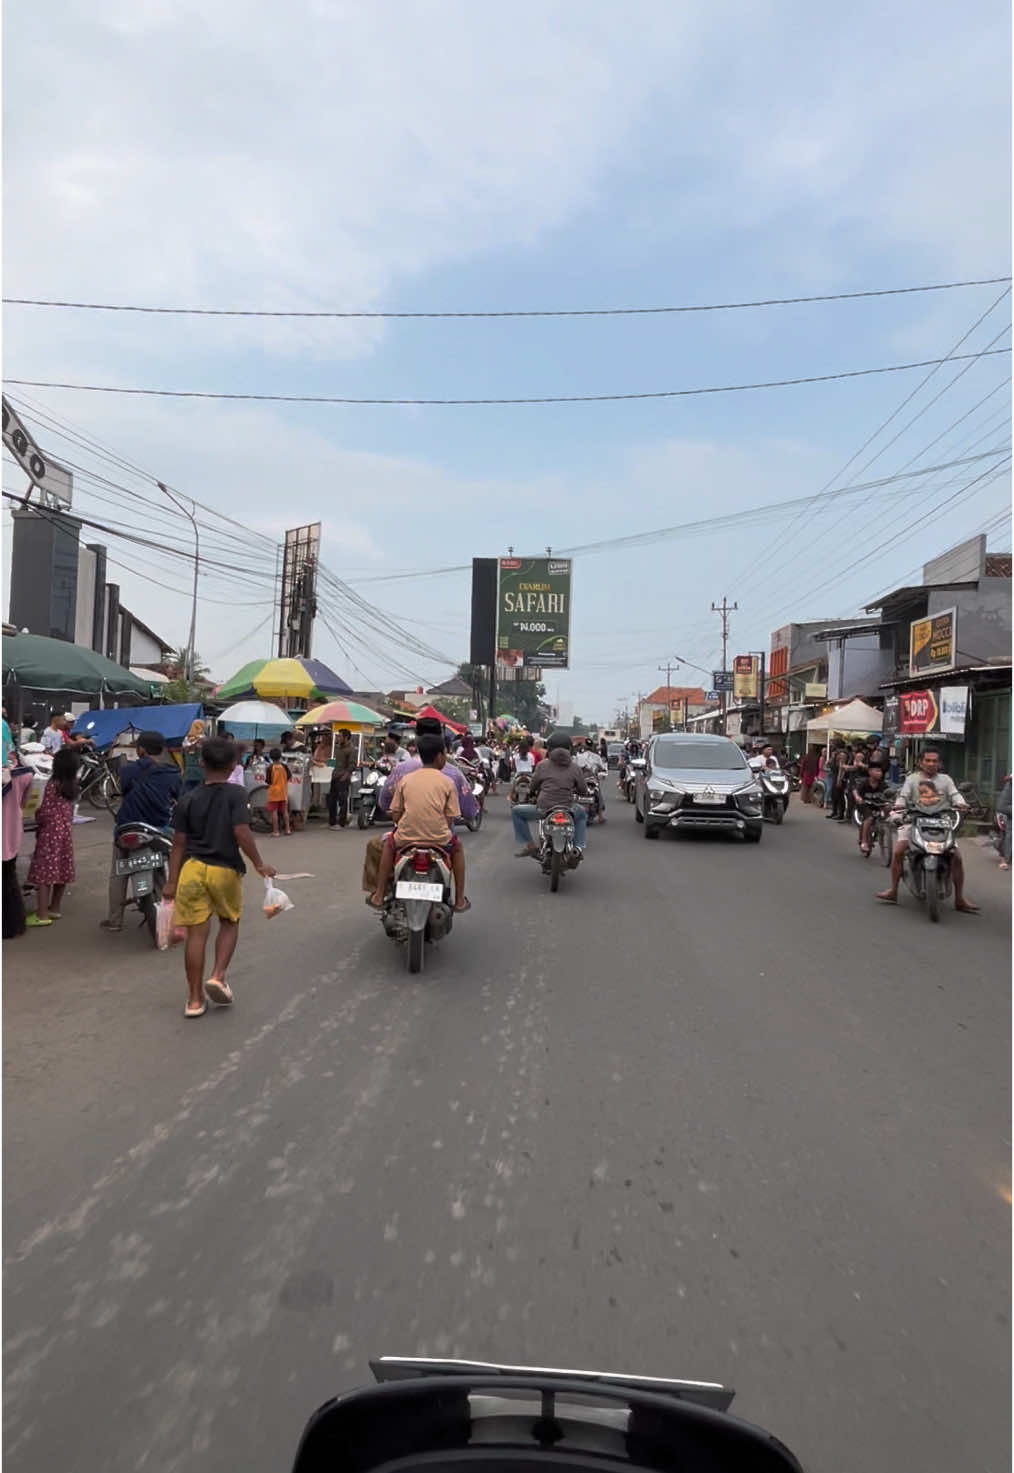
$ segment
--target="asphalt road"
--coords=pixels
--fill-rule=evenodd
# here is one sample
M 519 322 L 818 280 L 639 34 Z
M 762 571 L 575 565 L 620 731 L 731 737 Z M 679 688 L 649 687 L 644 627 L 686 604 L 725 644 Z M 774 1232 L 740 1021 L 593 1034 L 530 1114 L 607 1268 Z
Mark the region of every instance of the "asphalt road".
M 288 1469 L 304 1419 L 327 1396 L 367 1381 L 369 1355 L 431 1353 L 721 1380 L 737 1387 L 736 1410 L 784 1437 L 811 1470 L 999 1473 L 1009 1467 L 1009 1067 L 1010 889 L 981 850 L 969 849 L 970 891 L 985 913 L 930 925 L 911 902 L 891 911 L 872 902 L 884 873 L 860 860 L 849 833 L 798 806 L 757 848 L 710 837 L 645 843 L 629 809 L 613 801 L 607 828 L 592 831 L 587 864 L 553 897 L 533 863 L 514 860 L 503 800 L 494 798 L 485 830 L 466 839 L 474 907 L 416 980 L 360 900 L 361 836 L 315 830 L 265 846 L 281 869 L 315 874 L 287 886 L 297 909 L 267 922 L 254 876 L 233 979 L 237 1007 L 185 1023 L 180 955 L 152 953 L 138 932 L 109 937 L 96 930 L 109 841 L 99 825 L 77 831 L 81 877 L 58 925 L 4 946 L 5 1054 L 6 1451 L 12 1473 Z

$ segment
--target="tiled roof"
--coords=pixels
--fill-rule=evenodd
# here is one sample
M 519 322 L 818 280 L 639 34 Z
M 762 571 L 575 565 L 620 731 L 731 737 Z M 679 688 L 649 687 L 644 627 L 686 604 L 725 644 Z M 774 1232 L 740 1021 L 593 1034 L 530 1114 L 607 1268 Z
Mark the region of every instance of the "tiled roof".
M 677 687 L 668 686 L 658 688 L 644 699 L 646 704 L 667 706 L 673 701 L 685 701 L 689 705 L 706 705 L 706 695 L 703 688 Z

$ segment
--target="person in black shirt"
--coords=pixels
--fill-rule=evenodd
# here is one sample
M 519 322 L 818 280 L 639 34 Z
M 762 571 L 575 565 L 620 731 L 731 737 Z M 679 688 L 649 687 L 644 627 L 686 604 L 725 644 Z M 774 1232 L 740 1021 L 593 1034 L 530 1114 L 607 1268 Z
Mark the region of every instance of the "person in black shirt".
M 121 931 L 129 881 L 129 876 L 116 874 L 116 862 L 119 855 L 114 836 L 129 824 L 144 823 L 158 829 L 167 829 L 170 825 L 174 805 L 180 794 L 181 774 L 175 763 L 161 761 L 166 746 L 159 732 L 145 731 L 139 734 L 136 745 L 137 761 L 123 765 L 119 774 L 124 797 L 115 818 L 113 851 L 108 890 L 109 908 L 108 917 L 99 924 L 107 931 Z
M 262 877 L 273 877 L 276 869 L 263 863 L 250 830 L 246 789 L 228 781 L 236 765 L 236 746 L 230 739 L 210 738 L 202 744 L 203 784 L 184 796 L 177 805 L 173 821 L 175 831 L 168 876 L 162 898 L 176 901 L 175 922 L 186 929 L 185 963 L 188 994 L 184 1017 L 197 1019 L 207 1011 L 207 998 L 219 1005 L 231 1004 L 234 997 L 224 977 L 237 944 L 242 902 L 243 853 Z M 212 977 L 204 982 L 205 955 L 212 914 L 219 918 Z
M 854 789 L 854 799 L 863 816 L 860 845 L 863 854 L 868 856 L 870 852 L 872 828 L 876 815 L 876 810 L 885 803 L 890 792 L 882 767 L 877 764 L 873 764 L 857 780 Z

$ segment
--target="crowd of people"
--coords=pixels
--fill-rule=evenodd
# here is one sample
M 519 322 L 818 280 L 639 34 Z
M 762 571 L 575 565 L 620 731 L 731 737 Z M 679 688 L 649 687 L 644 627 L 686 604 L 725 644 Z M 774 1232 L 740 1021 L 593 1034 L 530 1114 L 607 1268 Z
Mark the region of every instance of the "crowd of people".
M 106 931 L 121 931 L 129 882 L 116 871 L 116 836 L 127 824 L 144 823 L 172 838 L 164 898 L 175 902 L 177 924 L 185 931 L 186 1018 L 202 1017 L 209 1003 L 227 1007 L 233 1000 L 226 974 L 237 944 L 245 859 L 266 879 L 276 873 L 261 857 L 251 831 L 248 793 L 250 769 L 266 785 L 272 837 L 292 833 L 289 795 L 294 755 L 312 750 L 314 763 L 332 765 L 326 801 L 329 829 L 348 827 L 352 777 L 365 760 L 382 775 L 376 805 L 395 825 L 384 836 L 371 838 L 364 878 L 367 906 L 381 911 L 399 848 L 416 844 L 436 846 L 446 854 L 453 874 L 455 911 L 468 911 L 464 852 L 453 830 L 457 820 L 477 820 L 485 792 L 508 786 L 518 858 L 538 853 L 531 824 L 560 806 L 572 810 L 577 853 L 583 854 L 587 840 L 589 786 L 604 790 L 609 754 L 604 740 L 523 734 L 511 741 L 499 733 L 450 735 L 439 720 L 420 718 L 413 729 L 380 734 L 365 754 L 348 730 L 310 734 L 284 733 L 275 746 L 258 737 L 248 746 L 195 720 L 183 742 L 179 763 L 168 754 L 165 739 L 155 730 L 138 734 L 133 757 L 120 768 L 121 801 L 115 815 L 108 912 L 101 924 Z M 31 774 L 21 763 L 18 745 L 36 737 L 34 729 L 14 735 L 3 712 L 4 810 L 4 937 L 51 926 L 62 918 L 65 890 L 75 879 L 73 828 L 80 762 L 91 743 L 73 733 L 69 716 L 55 712 L 41 736 L 53 766 L 35 817 L 36 839 L 26 882 L 36 893 L 36 909 L 26 914 L 15 866 L 21 835 L 21 802 Z M 865 742 L 832 741 L 825 752 L 812 748 L 794 765 L 763 741 L 756 741 L 748 757 L 752 768 L 794 767 L 803 803 L 822 802 L 828 821 L 848 822 L 861 815 L 860 847 L 869 854 L 875 817 L 884 802 L 909 814 L 963 806 L 965 801 L 931 748 L 921 754 L 919 768 L 902 780 L 896 756 L 873 738 Z M 898 831 L 889 887 L 877 898 L 896 902 L 910 830 L 904 825 Z M 1010 865 L 1011 780 L 1008 776 L 996 810 L 1001 821 L 1001 866 Z M 977 911 L 964 892 L 964 866 L 955 855 L 954 890 L 957 910 Z M 634 739 L 622 745 L 619 780 L 644 751 Z M 203 980 L 211 920 L 218 919 L 211 978 Z M 605 822 L 604 795 L 593 808 L 593 821 Z

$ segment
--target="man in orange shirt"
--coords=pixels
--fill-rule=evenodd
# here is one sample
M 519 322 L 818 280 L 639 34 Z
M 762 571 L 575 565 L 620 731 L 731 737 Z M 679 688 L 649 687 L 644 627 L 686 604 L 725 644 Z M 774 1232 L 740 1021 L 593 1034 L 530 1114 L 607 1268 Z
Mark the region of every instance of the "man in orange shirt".
M 470 903 L 465 896 L 465 866 L 463 849 L 453 832 L 453 821 L 461 815 L 457 793 L 453 782 L 442 770 L 447 759 L 442 737 L 425 733 L 418 738 L 418 753 L 422 766 L 401 779 L 395 791 L 389 810 L 396 823 L 395 832 L 386 836 L 378 868 L 376 888 L 365 902 L 373 909 L 382 910 L 388 885 L 394 868 L 396 850 L 417 845 L 425 845 L 441 849 L 450 860 L 455 883 L 455 912 L 470 910 Z

